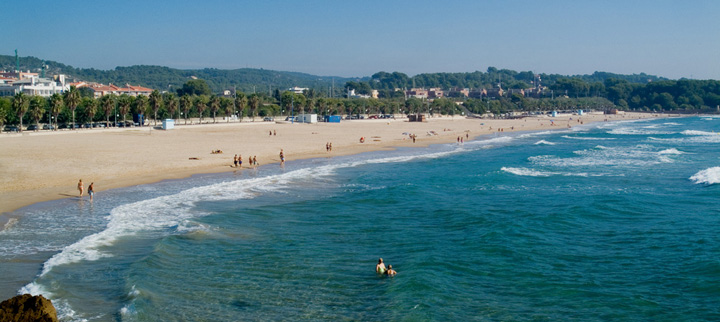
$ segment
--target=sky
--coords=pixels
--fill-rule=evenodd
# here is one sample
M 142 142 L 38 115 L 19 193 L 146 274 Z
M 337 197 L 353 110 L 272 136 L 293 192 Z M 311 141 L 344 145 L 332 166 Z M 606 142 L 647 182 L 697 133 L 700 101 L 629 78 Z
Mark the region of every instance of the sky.
M 158 1 L 153 0 L 97 1 L 4 0 L 1 8 L 4 31 L 0 33 L 0 54 L 32 56 L 81 68 L 112 69 L 118 66 L 155 65 L 184 69 L 216 68 L 220 69 L 253 68 L 300 72 L 323 76 L 364 77 L 380 71 L 405 73 L 411 76 L 422 73 L 486 71 L 488 67 L 552 74 L 575 75 L 600 71 L 624 74 L 645 73 L 669 78 L 720 79 L 720 1 L 714 0 L 623 0 L 565 1 L 521 0 L 369 1 L 321 0 L 289 1 L 269 0 L 247 1 L 198 0 Z

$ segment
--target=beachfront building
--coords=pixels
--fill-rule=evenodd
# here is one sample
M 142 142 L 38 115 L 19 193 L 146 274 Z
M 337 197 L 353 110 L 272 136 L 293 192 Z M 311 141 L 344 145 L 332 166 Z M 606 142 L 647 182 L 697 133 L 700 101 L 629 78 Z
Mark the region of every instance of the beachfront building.
M 451 88 L 448 92 L 448 96 L 451 97 L 468 97 L 470 92 L 468 88 L 461 88 L 455 87 L 457 88 Z
M 287 90 L 296 94 L 302 94 L 306 91 L 310 89 L 308 88 L 303 88 L 296 86 L 291 88 L 290 88 Z
M 421 99 L 427 99 L 428 97 L 428 91 L 423 88 L 412 88 L 412 89 L 405 91 L 405 96 L 408 98 L 413 97 Z
M 13 96 L 21 92 L 30 96 L 36 96 L 49 97 L 56 93 L 61 94 L 69 89 L 69 84 L 66 84 L 65 79 L 65 75 L 59 75 L 51 79 L 38 77 L 36 73 L 20 73 L 21 79 L 5 77 L 0 79 L 0 96 Z
M 350 98 L 367 98 L 365 99 L 372 97 L 369 95 L 356 93 L 355 89 L 348 89 L 347 97 Z
M 127 84 L 123 87 L 118 86 L 113 84 L 106 85 L 97 83 L 89 83 L 81 82 L 72 84 L 78 88 L 86 87 L 92 90 L 95 98 L 99 98 L 105 95 L 112 94 L 116 95 L 120 95 L 125 94 L 131 96 L 136 97 L 140 95 L 148 96 L 152 93 L 153 89 L 147 88 L 140 86 L 135 86 Z

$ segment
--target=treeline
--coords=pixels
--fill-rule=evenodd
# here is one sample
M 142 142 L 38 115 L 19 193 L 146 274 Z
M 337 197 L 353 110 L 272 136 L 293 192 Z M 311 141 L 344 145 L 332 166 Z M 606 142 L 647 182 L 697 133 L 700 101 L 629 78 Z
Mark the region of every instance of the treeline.
M 537 76 L 530 71 L 520 72 L 505 69 L 499 70 L 490 66 L 486 72 L 421 74 L 411 77 L 399 72 L 380 72 L 375 74 L 367 81 L 350 81 L 346 83 L 346 88 L 355 90 L 358 94 L 370 94 L 372 90 L 378 90 L 380 98 L 395 99 L 404 97 L 403 89 L 416 88 L 438 88 L 447 90 L 454 88 L 483 89 L 497 88 L 499 84 L 505 89 L 529 89 L 540 84 L 543 91 L 527 95 L 514 94 L 490 100 L 485 106 L 497 104 L 507 110 L 544 110 L 548 108 L 558 108 L 569 105 L 588 108 L 613 108 L 650 111 L 697 111 L 704 112 L 717 108 L 720 103 L 720 82 L 715 80 L 670 80 L 644 74 L 626 75 L 599 72 L 589 75 L 570 77 L 566 76 L 541 74 Z M 468 105 L 475 105 L 472 101 L 456 95 L 455 99 L 465 100 Z M 574 99 L 569 101 L 564 98 Z

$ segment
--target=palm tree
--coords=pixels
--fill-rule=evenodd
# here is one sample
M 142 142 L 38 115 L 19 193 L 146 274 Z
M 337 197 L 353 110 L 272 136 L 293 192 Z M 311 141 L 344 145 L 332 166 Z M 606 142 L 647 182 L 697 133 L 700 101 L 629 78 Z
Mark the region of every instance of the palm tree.
M 230 118 L 234 115 L 234 105 L 232 101 L 229 99 L 225 97 L 221 98 L 221 104 L 222 108 L 227 116 L 227 122 L 229 123 Z
M 178 103 L 177 97 L 172 93 L 168 93 L 166 94 L 165 95 L 165 105 L 168 112 L 171 118 L 174 116 L 176 111 L 177 111 Z
M 203 114 L 207 107 L 208 99 L 209 98 L 205 95 L 199 95 L 195 100 L 195 105 L 200 117 L 200 124 L 202 124 Z
M 56 93 L 51 96 L 50 105 L 51 103 L 51 113 L 53 116 L 55 120 L 55 125 L 54 130 L 57 130 L 58 126 L 58 115 L 62 112 L 63 104 L 64 104 L 62 95 L 58 93 Z M 52 122 L 50 122 L 51 124 L 52 126 Z
M 253 94 L 250 96 L 249 103 L 250 108 L 251 112 L 251 115 L 253 119 L 253 123 L 255 120 L 255 113 L 260 104 L 260 98 L 257 94 Z
M 0 106 L 0 129 L 2 129 L 4 127 L 5 123 L 7 120 L 7 114 L 8 112 L 6 108 L 2 106 Z
M 64 100 L 69 109 L 71 110 L 72 114 L 72 122 L 73 126 L 72 127 L 74 131 L 75 127 L 75 110 L 80 102 L 81 97 L 79 92 L 75 86 L 71 86 L 69 90 L 65 93 L 65 96 Z
M 129 111 L 131 106 L 133 102 L 131 97 L 126 94 L 122 94 L 118 99 L 118 105 L 120 114 L 122 114 L 123 120 L 123 124 L 125 124 L 126 120 L 126 116 Z
M 236 96 L 234 104 L 238 111 L 238 113 L 240 117 L 240 121 L 242 121 L 243 110 L 244 110 L 247 105 L 247 98 L 245 94 L 241 92 L 240 93 L 236 93 Z
M 220 98 L 217 96 L 213 96 L 210 100 L 210 109 L 213 115 L 213 123 L 216 123 L 216 113 L 220 108 Z
M 12 106 L 16 113 L 20 121 L 20 132 L 22 132 L 22 127 L 23 125 L 22 120 L 24 115 L 27 111 L 29 103 L 28 97 L 22 92 L 15 94 L 12 104 Z
M 162 96 L 158 90 L 154 90 L 149 96 L 149 100 L 150 106 L 152 109 L 154 116 L 154 125 L 157 125 L 157 113 L 163 102 Z
M 88 97 L 84 99 L 85 103 L 86 114 L 89 122 L 92 122 L 97 112 L 99 102 L 93 97 Z
M 134 113 L 140 115 L 144 115 L 147 111 L 149 104 L 149 100 L 147 96 L 142 95 L 138 95 L 134 100 Z M 144 120 L 145 118 L 143 116 L 142 124 L 139 125 L 143 126 L 144 124 Z
M 187 120 L 189 112 L 192 107 L 193 103 L 192 97 L 187 94 L 182 95 L 182 96 L 180 100 L 180 107 L 183 111 L 185 118 L 185 124 L 187 124 Z
M 109 124 L 109 117 L 111 114 L 115 105 L 115 95 L 110 94 L 106 94 L 101 98 L 101 102 L 100 104 L 106 120 L 106 126 L 110 125 Z
M 45 113 L 45 106 L 47 101 L 43 97 L 39 96 L 32 96 L 30 100 L 30 115 L 35 121 L 37 129 L 39 129 L 39 124 L 40 120 Z

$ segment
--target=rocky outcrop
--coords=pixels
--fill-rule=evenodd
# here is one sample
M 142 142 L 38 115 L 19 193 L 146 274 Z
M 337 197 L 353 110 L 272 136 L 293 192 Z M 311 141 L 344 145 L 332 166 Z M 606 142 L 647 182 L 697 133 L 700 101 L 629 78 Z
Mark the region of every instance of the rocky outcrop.
M 58 322 L 56 310 L 50 301 L 41 295 L 37 296 L 32 296 L 29 294 L 22 294 L 0 303 L 0 321 L 17 322 L 33 321 L 50 322 Z

